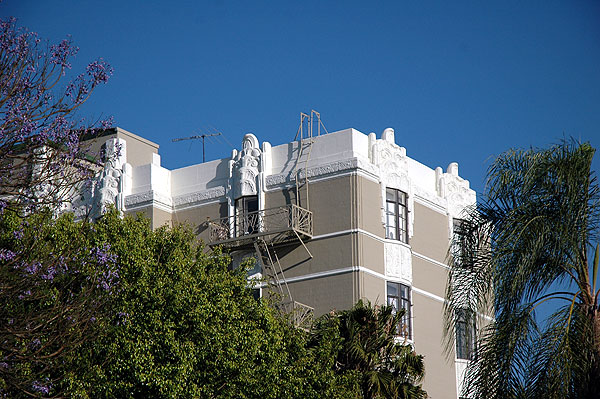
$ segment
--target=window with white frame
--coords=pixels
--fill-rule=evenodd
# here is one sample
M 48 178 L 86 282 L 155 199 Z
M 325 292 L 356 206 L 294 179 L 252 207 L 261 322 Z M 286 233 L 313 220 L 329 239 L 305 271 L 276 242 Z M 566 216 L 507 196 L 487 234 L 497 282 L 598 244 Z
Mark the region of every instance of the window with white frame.
M 386 202 L 385 206 L 386 218 L 386 238 L 408 243 L 408 220 L 407 197 L 406 193 L 397 189 L 387 188 L 386 191 Z
M 476 328 L 474 319 L 466 316 L 468 315 L 467 310 L 460 309 L 455 312 L 456 351 L 456 355 L 457 359 L 472 360 L 476 350 Z
M 393 282 L 387 282 L 387 304 L 393 307 L 394 311 L 395 312 L 401 309 L 405 309 L 405 312 L 401 319 L 401 323 L 398 329 L 398 335 L 402 336 L 409 339 L 412 339 L 411 328 L 411 311 L 410 288 L 409 286 L 399 283 Z

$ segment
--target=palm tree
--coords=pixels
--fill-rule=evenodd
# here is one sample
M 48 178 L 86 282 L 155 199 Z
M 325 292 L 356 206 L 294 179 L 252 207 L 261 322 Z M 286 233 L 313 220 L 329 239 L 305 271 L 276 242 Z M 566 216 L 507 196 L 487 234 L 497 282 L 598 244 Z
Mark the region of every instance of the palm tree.
M 403 309 L 397 312 L 390 306 L 373 306 L 360 300 L 352 309 L 325 315 L 316 321 L 312 334 L 314 343 L 325 337 L 332 338 L 331 330 L 334 329 L 341 343 L 338 350 L 334 369 L 340 373 L 352 372 L 359 376 L 359 383 L 364 399 L 385 398 L 419 399 L 428 397 L 426 393 L 419 385 L 424 375 L 423 357 L 416 354 L 410 345 L 403 344 L 397 334 L 404 313 Z
M 445 317 L 447 344 L 451 349 L 458 315 L 469 324 L 481 323 L 477 348 L 466 374 L 463 395 L 470 398 L 600 398 L 600 320 L 597 279 L 598 263 L 598 245 L 592 262 L 593 243 L 597 243 L 600 206 L 600 189 L 590 167 L 595 150 L 588 144 L 564 142 L 548 149 L 512 150 L 501 155 L 489 168 L 486 195 L 476 208 L 467 212 L 455 232 L 449 258 L 451 269 L 449 276 Z M 535 311 L 552 304 L 553 313 L 543 321 L 536 320 Z M 486 314 L 495 316 L 487 321 L 480 316 Z

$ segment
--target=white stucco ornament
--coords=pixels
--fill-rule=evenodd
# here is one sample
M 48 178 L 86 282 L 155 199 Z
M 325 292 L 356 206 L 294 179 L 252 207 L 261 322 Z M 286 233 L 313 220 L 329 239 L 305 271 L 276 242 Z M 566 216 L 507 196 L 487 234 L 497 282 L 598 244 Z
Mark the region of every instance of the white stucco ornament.
M 474 190 L 470 189 L 469 181 L 462 178 L 458 175 L 458 163 L 453 162 L 449 165 L 445 174 L 440 167 L 436 168 L 436 186 L 438 195 L 446 200 L 448 212 L 451 218 L 459 218 L 464 217 L 463 211 L 468 207 L 476 204 L 476 194 Z
M 243 196 L 257 195 L 257 180 L 259 173 L 259 169 L 261 154 L 258 139 L 253 134 L 249 133 L 244 136 L 242 143 L 242 150 L 234 155 L 233 173 L 234 179 L 233 185 L 234 189 L 234 198 L 239 198 Z
M 389 277 L 402 280 L 408 284 L 412 284 L 412 257 L 410 247 L 401 244 L 389 242 L 384 244 L 385 262 L 385 273 L 386 277 Z
M 382 222 L 385 226 L 385 210 L 386 188 L 392 188 L 402 191 L 407 194 L 408 220 L 408 234 L 411 238 L 413 234 L 414 216 L 414 203 L 413 186 L 409 175 L 408 158 L 406 155 L 406 149 L 395 144 L 394 129 L 388 128 L 383 131 L 381 138 L 377 141 L 375 133 L 370 133 L 368 137 L 369 141 L 369 159 L 376 167 L 380 179 L 382 190 L 382 202 L 381 206 L 382 218 Z
M 115 205 L 118 211 L 124 211 L 124 195 L 127 176 L 131 169 L 130 165 L 126 163 L 126 154 L 125 141 L 118 138 L 108 140 L 105 144 L 105 162 L 104 166 L 96 180 L 95 186 L 93 191 L 91 215 L 94 219 L 101 216 L 106 212 L 109 205 Z

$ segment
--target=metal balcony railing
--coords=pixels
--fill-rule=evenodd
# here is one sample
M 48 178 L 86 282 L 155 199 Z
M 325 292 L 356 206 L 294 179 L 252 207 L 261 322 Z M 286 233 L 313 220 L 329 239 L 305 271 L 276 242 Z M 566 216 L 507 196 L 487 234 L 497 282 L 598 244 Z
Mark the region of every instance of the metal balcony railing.
M 288 317 L 293 326 L 308 331 L 313 323 L 314 313 L 314 308 L 296 301 L 289 301 L 278 304 L 277 309 L 286 317 Z
M 285 241 L 296 238 L 312 238 L 313 232 L 313 223 L 312 212 L 293 204 L 267 209 L 254 212 L 243 213 L 233 216 L 209 221 L 209 245 L 215 245 L 222 244 L 228 246 L 236 246 L 250 244 L 255 237 L 263 236 L 265 240 L 274 242 Z

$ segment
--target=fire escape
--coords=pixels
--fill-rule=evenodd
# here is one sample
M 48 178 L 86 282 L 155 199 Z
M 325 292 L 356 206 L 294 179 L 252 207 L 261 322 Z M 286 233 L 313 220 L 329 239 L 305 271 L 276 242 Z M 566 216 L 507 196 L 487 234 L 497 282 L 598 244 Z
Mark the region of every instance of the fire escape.
M 209 221 L 209 246 L 220 245 L 231 250 L 253 250 L 258 263 L 270 289 L 279 299 L 277 307 L 280 312 L 288 317 L 295 327 L 306 329 L 312 324 L 314 309 L 293 299 L 276 249 L 282 245 L 300 244 L 312 259 L 312 255 L 304 242 L 313 237 L 313 216 L 308 205 L 308 179 L 307 170 L 313 142 L 313 121 L 317 122 L 319 135 L 322 124 L 319 113 L 313 110 L 310 115 L 301 112 L 301 120 L 297 135 L 298 143 L 295 166 L 293 172 L 296 193 L 295 204 L 249 212 L 236 208 L 236 215 Z
M 257 261 L 272 291 L 279 298 L 278 310 L 282 313 L 289 316 L 295 326 L 301 328 L 308 328 L 312 322 L 313 308 L 309 306 L 293 300 L 289 287 L 286 281 L 280 261 L 276 251 L 277 245 L 299 243 L 305 247 L 304 241 L 312 238 L 313 230 L 312 212 L 293 204 L 285 206 L 267 209 L 209 221 L 209 245 L 214 246 L 219 245 L 232 250 L 254 250 Z

